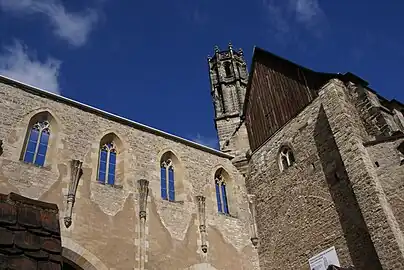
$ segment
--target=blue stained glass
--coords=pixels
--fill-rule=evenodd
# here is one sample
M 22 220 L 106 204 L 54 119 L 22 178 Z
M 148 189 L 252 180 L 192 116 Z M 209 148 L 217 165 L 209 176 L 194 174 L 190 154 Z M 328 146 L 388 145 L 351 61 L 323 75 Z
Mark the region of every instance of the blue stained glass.
M 48 145 L 49 135 L 50 134 L 42 132 L 40 136 L 39 144 L 37 152 L 37 155 L 35 159 L 35 164 L 40 166 L 44 166 L 47 149 Z
M 102 150 L 100 154 L 100 160 L 106 163 L 107 161 L 107 154 L 108 154 L 106 150 Z
M 108 170 L 108 174 L 115 174 L 115 164 L 109 163 Z
M 40 155 L 38 154 L 35 159 L 35 164 L 40 166 L 44 166 L 45 158 L 45 156 L 44 155 Z
M 99 171 L 106 172 L 106 162 L 102 160 L 100 160 Z
M 221 186 L 222 190 L 222 194 L 223 208 L 223 212 L 227 214 L 229 213 L 228 208 L 227 200 L 226 187 L 223 183 Z
M 26 151 L 31 153 L 35 153 L 37 143 L 33 141 L 28 141 L 27 146 L 27 147 Z
M 114 184 L 115 179 L 115 175 L 116 159 L 116 153 L 110 152 L 109 154 L 109 158 L 108 175 L 108 184 Z
M 30 152 L 27 151 L 25 154 L 24 158 L 24 162 L 31 163 L 33 163 L 34 157 L 34 153 Z
M 39 133 L 36 129 L 32 129 L 27 143 L 27 148 L 25 153 L 24 160 L 26 162 L 33 163 L 37 144 L 38 140 L 38 137 Z
M 114 152 L 110 152 L 110 155 L 109 160 L 110 164 L 114 164 L 115 166 L 116 162 L 116 153 Z
M 49 133 L 43 131 L 41 134 L 40 143 L 42 144 L 46 144 L 47 146 L 49 139 Z
M 40 139 L 39 147 L 38 152 L 38 154 L 46 156 L 44 155 L 46 155 L 47 147 L 48 147 L 49 135 L 48 133 L 42 133 Z
M 105 182 L 106 170 L 107 155 L 107 151 L 105 150 L 101 150 L 100 155 L 99 171 L 98 180 L 104 182 Z
M 27 146 L 27 147 L 26 151 L 31 153 L 35 153 L 36 149 L 36 147 L 37 143 L 33 141 L 28 141 Z
M 36 143 L 38 140 L 39 135 L 39 131 L 36 129 L 32 129 L 30 134 L 29 141 L 32 141 Z
M 113 174 L 108 174 L 108 184 L 113 185 L 115 180 L 115 173 L 111 173 Z
M 222 207 L 220 193 L 220 188 L 218 183 L 217 182 L 215 183 L 216 189 L 216 196 L 217 202 L 218 212 L 220 212 L 221 214 L 222 210 Z
M 108 184 L 114 184 L 115 176 L 115 164 L 111 163 L 110 162 L 108 169 Z
M 47 144 L 43 145 L 45 144 L 39 144 L 38 149 L 37 155 L 45 156 L 47 151 Z
M 98 179 L 100 182 L 105 182 L 105 174 L 106 176 L 105 172 L 101 172 L 100 170 L 99 174 Z
M 167 199 L 167 190 L 166 173 L 166 169 L 165 167 L 161 167 L 161 195 L 162 199 Z
M 172 167 L 170 167 L 168 171 L 169 177 L 169 183 L 168 181 L 169 187 L 169 200 L 174 201 L 175 199 L 175 192 L 174 175 L 174 171 Z

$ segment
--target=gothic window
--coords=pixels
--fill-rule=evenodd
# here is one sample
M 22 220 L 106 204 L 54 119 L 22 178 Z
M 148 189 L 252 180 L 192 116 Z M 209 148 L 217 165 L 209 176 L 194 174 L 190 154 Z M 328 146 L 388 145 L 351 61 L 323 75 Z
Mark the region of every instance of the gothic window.
M 110 185 L 114 185 L 115 181 L 116 169 L 117 149 L 116 149 L 114 141 L 110 141 L 106 143 L 101 145 L 100 149 L 99 158 L 98 177 L 98 181 L 102 183 L 105 183 Z
M 39 121 L 34 123 L 30 128 L 23 159 L 24 162 L 31 163 L 40 166 L 44 166 L 47 151 L 50 135 L 50 125 L 48 120 Z
M 229 62 L 225 62 L 224 64 L 225 72 L 225 76 L 227 77 L 231 77 L 232 75 L 231 67 L 231 63 Z
M 279 156 L 279 162 L 281 171 L 282 171 L 292 166 L 295 162 L 294 154 L 290 148 L 286 146 L 283 146 L 280 151 Z
M 175 177 L 174 170 L 174 165 L 171 159 L 166 159 L 161 162 L 161 196 L 163 200 L 175 201 L 175 188 L 174 175 Z
M 218 212 L 221 213 L 225 214 L 229 214 L 228 199 L 227 197 L 226 182 L 220 169 L 216 174 L 215 177 L 215 188 L 217 204 Z

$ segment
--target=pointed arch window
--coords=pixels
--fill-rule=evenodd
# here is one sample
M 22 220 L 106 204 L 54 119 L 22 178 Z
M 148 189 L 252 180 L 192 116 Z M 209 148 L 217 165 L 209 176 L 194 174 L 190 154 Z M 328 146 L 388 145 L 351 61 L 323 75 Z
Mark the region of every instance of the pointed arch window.
M 161 163 L 161 196 L 163 200 L 175 201 L 175 184 L 174 180 L 175 174 L 174 169 L 175 171 L 174 165 L 171 159 L 167 159 Z
M 215 177 L 215 187 L 217 203 L 218 212 L 221 213 L 225 214 L 229 214 L 229 210 L 227 196 L 226 183 L 224 179 L 222 174 L 217 174 Z
M 44 166 L 47 151 L 50 135 L 50 124 L 48 120 L 39 121 L 32 125 L 30 129 L 23 160 L 25 162 L 34 164 L 40 166 Z
M 282 171 L 292 166 L 295 162 L 295 158 L 293 152 L 290 147 L 285 146 L 281 148 L 279 156 L 279 162 L 281 171 Z
M 99 160 L 98 177 L 98 181 L 102 183 L 105 183 L 110 185 L 114 185 L 115 181 L 116 171 L 116 166 L 117 152 L 115 144 L 112 140 L 110 142 L 103 144 L 100 148 Z

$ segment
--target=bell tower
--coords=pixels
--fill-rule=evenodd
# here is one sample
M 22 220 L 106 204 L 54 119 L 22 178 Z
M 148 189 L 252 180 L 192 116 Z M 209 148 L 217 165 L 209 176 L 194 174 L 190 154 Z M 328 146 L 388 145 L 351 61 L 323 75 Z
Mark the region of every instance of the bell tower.
M 229 43 L 227 50 L 221 51 L 218 46 L 215 46 L 213 57 L 208 57 L 209 70 L 210 74 L 211 91 L 215 112 L 215 126 L 218 133 L 220 148 L 221 151 L 226 152 L 235 156 L 244 155 L 249 148 L 248 138 L 244 123 L 241 119 L 248 80 L 248 75 L 247 66 L 241 49 L 235 51 L 231 43 Z

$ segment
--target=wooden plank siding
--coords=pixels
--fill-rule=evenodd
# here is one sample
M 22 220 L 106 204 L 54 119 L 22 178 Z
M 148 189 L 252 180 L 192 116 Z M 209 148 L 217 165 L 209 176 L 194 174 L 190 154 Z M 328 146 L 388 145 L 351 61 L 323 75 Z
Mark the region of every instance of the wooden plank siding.
M 250 79 L 249 89 L 247 91 L 248 99 L 245 112 L 245 121 L 248 133 L 251 150 L 254 151 L 279 129 L 308 105 L 313 100 L 318 96 L 318 89 L 326 82 L 333 77 L 333 74 L 315 72 L 259 49 L 254 51 L 253 64 L 253 73 Z

